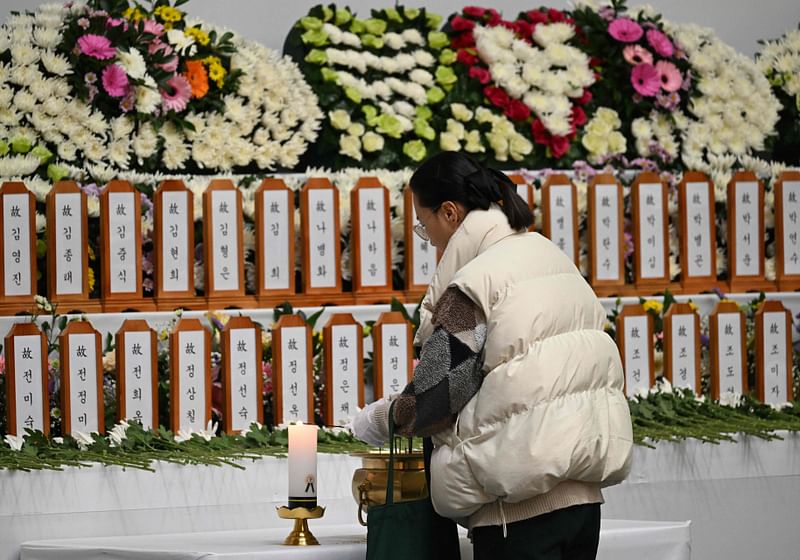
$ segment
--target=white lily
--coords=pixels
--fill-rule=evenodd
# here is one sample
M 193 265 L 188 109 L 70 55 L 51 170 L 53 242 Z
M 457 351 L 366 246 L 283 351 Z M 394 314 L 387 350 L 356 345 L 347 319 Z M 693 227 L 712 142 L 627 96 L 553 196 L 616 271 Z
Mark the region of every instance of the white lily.
M 126 438 L 126 431 L 130 424 L 126 420 L 122 420 L 110 430 L 108 437 L 112 447 L 116 447 L 121 445 Z
M 95 441 L 91 435 L 79 431 L 74 433 L 74 437 L 80 449 L 83 451 L 87 450 L 89 446 L 95 443 Z
M 16 436 L 9 434 L 7 434 L 4 439 L 10 448 L 15 451 L 20 451 L 24 443 L 25 435 L 20 435 Z
M 194 432 L 191 428 L 187 430 L 178 430 L 174 437 L 175 442 L 180 443 L 185 442 L 191 440 Z
M 216 432 L 218 427 L 218 423 L 213 423 L 210 419 L 205 430 L 200 430 L 196 433 L 201 437 L 207 442 L 211 440 L 211 438 L 216 437 Z

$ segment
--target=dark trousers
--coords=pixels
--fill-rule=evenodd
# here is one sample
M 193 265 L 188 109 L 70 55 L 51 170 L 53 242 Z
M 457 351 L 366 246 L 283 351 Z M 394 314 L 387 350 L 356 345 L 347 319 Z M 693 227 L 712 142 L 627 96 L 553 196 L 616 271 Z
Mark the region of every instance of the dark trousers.
M 478 527 L 472 531 L 473 541 L 474 560 L 592 560 L 596 558 L 600 529 L 600 504 L 587 504 L 566 508 L 507 525 L 507 537 L 503 538 L 503 526 Z

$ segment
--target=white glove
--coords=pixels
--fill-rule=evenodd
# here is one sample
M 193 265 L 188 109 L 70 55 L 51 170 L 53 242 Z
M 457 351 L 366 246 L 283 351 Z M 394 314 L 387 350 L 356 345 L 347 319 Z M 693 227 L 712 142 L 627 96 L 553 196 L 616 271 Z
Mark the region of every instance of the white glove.
M 395 394 L 386 398 L 382 398 L 368 405 L 357 413 L 353 419 L 351 428 L 354 436 L 365 443 L 376 446 L 382 446 L 389 438 L 389 432 L 388 417 L 391 401 L 395 398 Z

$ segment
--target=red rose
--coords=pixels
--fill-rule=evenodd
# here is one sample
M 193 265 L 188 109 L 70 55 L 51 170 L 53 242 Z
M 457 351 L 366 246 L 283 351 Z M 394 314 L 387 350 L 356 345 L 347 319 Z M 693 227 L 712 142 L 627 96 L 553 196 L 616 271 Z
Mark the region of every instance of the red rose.
M 591 101 L 592 97 L 592 93 L 587 89 L 585 89 L 581 97 L 576 99 L 575 103 L 579 105 L 585 105 L 589 103 Z
M 479 58 L 475 54 L 471 54 L 468 50 L 464 49 L 460 49 L 457 54 L 457 60 L 463 64 L 469 66 L 473 66 L 479 62 Z
M 548 144 L 550 137 L 550 133 L 548 132 L 540 119 L 537 118 L 533 120 L 531 125 L 531 129 L 535 144 Z
M 555 23 L 564 22 L 566 18 L 564 13 L 551 7 L 548 11 L 548 16 L 551 23 Z
M 510 100 L 506 92 L 500 88 L 492 86 L 487 86 L 483 91 L 485 95 L 493 105 L 505 109 L 508 105 Z
M 500 26 L 504 27 L 509 30 L 514 31 L 515 30 L 514 23 L 509 21 L 502 20 L 499 23 Z
M 458 16 L 452 18 L 450 24 L 452 31 L 468 31 L 472 30 L 475 26 L 475 22 L 471 20 Z
M 531 22 L 536 24 L 543 23 L 548 23 L 548 19 L 546 14 L 538 10 L 527 11 L 527 15 Z
M 471 47 L 475 45 L 474 37 L 472 31 L 465 31 L 452 39 L 451 46 L 453 49 L 457 49 Z
M 516 20 L 513 25 L 513 29 L 518 36 L 526 39 L 530 39 L 533 33 L 534 27 L 533 25 L 523 20 Z
M 551 152 L 554 158 L 558 159 L 565 155 L 569 150 L 569 141 L 566 137 L 560 136 L 553 136 L 550 141 L 549 146 Z
M 515 121 L 525 121 L 530 115 L 530 108 L 518 99 L 510 99 L 506 108 L 505 109 L 505 115 Z
M 487 10 L 484 8 L 473 6 L 468 6 L 463 9 L 463 13 L 471 17 L 479 18 L 483 18 L 483 17 Z
M 589 61 L 589 65 L 593 68 L 602 65 L 602 59 L 601 59 L 597 57 L 591 57 Z
M 487 26 L 493 27 L 499 24 L 502 20 L 500 14 L 495 9 L 490 9 L 489 12 L 490 16 L 487 22 Z
M 477 80 L 484 85 L 488 83 L 491 79 L 491 75 L 489 71 L 485 68 L 477 66 L 472 66 L 469 70 L 469 77 Z
M 572 122 L 576 127 L 584 125 L 587 121 L 587 118 L 585 112 L 582 108 L 578 106 L 574 106 L 572 109 Z

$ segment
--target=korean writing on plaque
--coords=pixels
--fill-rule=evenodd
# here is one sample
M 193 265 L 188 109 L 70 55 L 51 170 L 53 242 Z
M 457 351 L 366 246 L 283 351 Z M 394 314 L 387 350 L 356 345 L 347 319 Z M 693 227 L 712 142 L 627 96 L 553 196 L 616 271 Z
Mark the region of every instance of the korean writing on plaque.
M 188 246 L 188 228 L 194 225 L 188 223 L 188 192 L 182 191 L 164 191 L 162 195 L 162 237 L 161 241 L 162 261 L 164 269 L 162 279 L 164 292 L 185 292 L 191 288 L 188 284 L 189 276 L 189 268 L 194 266 L 193 248 Z
M 672 382 L 675 387 L 687 387 L 696 393 L 700 390 L 696 385 L 696 353 L 695 342 L 696 338 L 695 327 L 695 314 L 676 314 L 671 317 L 671 334 L 672 338 L 670 342 L 671 348 Z
M 98 431 L 97 385 L 96 336 L 92 334 L 71 334 L 69 338 L 69 344 L 70 408 L 70 422 L 72 433 L 79 432 L 87 434 Z
M 736 182 L 734 193 L 735 197 L 736 249 L 735 247 L 736 259 L 735 266 L 736 274 L 740 276 L 751 276 L 759 274 L 761 254 L 759 229 L 761 225 L 760 213 L 762 210 L 759 206 L 759 184 L 755 182 Z
M 573 207 L 572 186 L 568 185 L 552 185 L 549 187 L 550 191 L 550 236 L 552 241 L 564 252 L 572 259 L 574 255 Z
M 786 357 L 786 314 L 782 312 L 764 312 L 763 317 L 763 342 L 764 354 L 762 358 L 764 367 L 763 371 L 764 379 L 764 403 L 769 404 L 783 404 L 791 400 L 787 384 Z
M 719 381 L 720 393 L 743 394 L 743 370 L 741 340 L 742 319 L 740 313 L 718 313 L 717 318 L 717 330 L 718 348 L 716 349 L 719 367 Z
M 83 232 L 81 195 L 77 193 L 60 193 L 55 195 L 55 231 L 54 248 L 56 252 L 56 293 L 60 295 L 71 294 L 81 294 L 83 287 Z
M 623 324 L 624 334 L 624 365 L 626 380 L 626 391 L 628 396 L 632 396 L 643 390 L 650 390 L 650 364 L 649 353 L 652 342 L 649 336 L 647 316 L 641 315 L 624 317 Z
M 361 261 L 360 266 L 361 276 L 360 281 L 363 286 L 385 286 L 387 282 L 386 257 L 386 234 L 384 188 L 360 188 L 358 192 L 358 198 L 360 222 L 360 243 L 359 252 Z
M 5 296 L 24 296 L 32 293 L 31 263 L 30 244 L 30 212 L 29 203 L 30 199 L 28 194 L 4 194 L 3 198 L 4 242 L 4 268 Z
M 282 327 L 281 332 L 281 370 L 283 417 L 279 422 L 284 423 L 298 421 L 307 421 L 311 415 L 308 409 L 308 371 L 306 337 L 306 327 Z
M 423 239 L 417 235 L 412 235 L 411 238 L 413 256 L 412 285 L 427 285 L 431 283 L 436 266 L 436 250 L 431 246 L 429 241 Z M 407 206 L 411 211 L 411 223 L 415 225 L 418 221 L 414 206 L 412 204 Z
M 264 289 L 288 289 L 290 285 L 290 276 L 294 271 L 293 263 L 289 263 L 289 250 L 290 236 L 295 234 L 289 231 L 289 192 L 285 190 L 264 190 L 263 195 L 263 206 L 262 210 L 264 218 L 263 245 L 266 254 L 262 258 Z
M 336 286 L 336 271 L 335 248 L 334 243 L 339 243 L 336 238 L 334 213 L 335 209 L 333 197 L 337 193 L 332 189 L 310 189 L 308 193 L 308 200 L 309 224 L 307 246 L 309 253 L 310 273 L 310 286 L 314 288 Z
M 129 331 L 124 334 L 125 376 L 125 410 L 127 418 L 141 423 L 144 429 L 152 429 L 153 412 L 152 407 L 152 358 L 151 335 L 150 331 Z
M 256 362 L 255 345 L 261 341 L 256 341 L 256 328 L 236 328 L 230 330 L 230 348 L 228 349 L 231 393 L 230 397 L 231 415 L 231 429 L 239 431 L 249 428 L 250 424 L 258 420 L 258 406 L 260 406 L 260 396 L 257 389 L 257 376 L 261 374 L 260 369 L 260 364 Z
M 784 273 L 788 275 L 800 274 L 800 239 L 798 239 L 800 232 L 800 181 L 784 181 L 782 190 L 783 236 L 783 243 L 784 251 L 783 255 L 784 263 L 783 262 Z
M 108 196 L 108 221 L 110 289 L 111 293 L 135 293 L 137 289 L 137 276 L 140 272 L 136 268 L 137 262 L 136 228 L 140 227 L 140 217 L 135 215 L 135 197 L 140 195 L 127 192 L 111 192 Z
M 44 425 L 43 410 L 43 395 L 47 388 L 42 386 L 42 370 L 41 339 L 40 335 L 24 335 L 14 337 L 15 393 L 15 402 L 17 435 L 25 434 L 25 429 L 38 430 L 43 430 Z
M 595 245 L 594 250 L 596 254 L 596 280 L 619 280 L 619 226 L 618 221 L 619 211 L 618 188 L 616 184 L 595 184 Z
M 331 340 L 332 383 L 333 387 L 329 389 L 333 391 L 331 418 L 336 425 L 345 425 L 355 414 L 359 406 L 358 380 L 359 372 L 358 339 L 360 331 L 357 325 L 338 325 L 331 328 L 332 342 Z
M 711 204 L 709 200 L 709 193 L 708 184 L 703 182 L 688 182 L 686 186 L 686 237 L 688 275 L 704 277 L 712 275 L 711 264 L 712 260 L 711 253 L 710 224 L 709 224 Z
M 205 389 L 206 389 L 205 371 L 206 361 L 205 334 L 203 330 L 191 331 L 187 330 L 178 332 L 179 374 L 180 374 L 179 417 L 178 422 L 181 430 L 191 429 L 197 431 L 205 429 L 206 401 Z
M 642 278 L 661 278 L 665 275 L 663 222 L 664 218 L 662 193 L 663 185 L 659 183 L 641 183 L 639 187 L 639 230 L 638 249 L 640 253 L 640 274 Z
M 386 324 L 382 325 L 382 335 L 381 339 L 382 347 L 382 388 L 384 397 L 400 392 L 404 389 L 408 381 L 408 346 L 410 342 L 407 338 L 407 324 Z
M 238 240 L 237 192 L 233 190 L 211 192 L 212 217 L 212 245 L 214 285 L 215 290 L 237 290 L 239 286 Z

